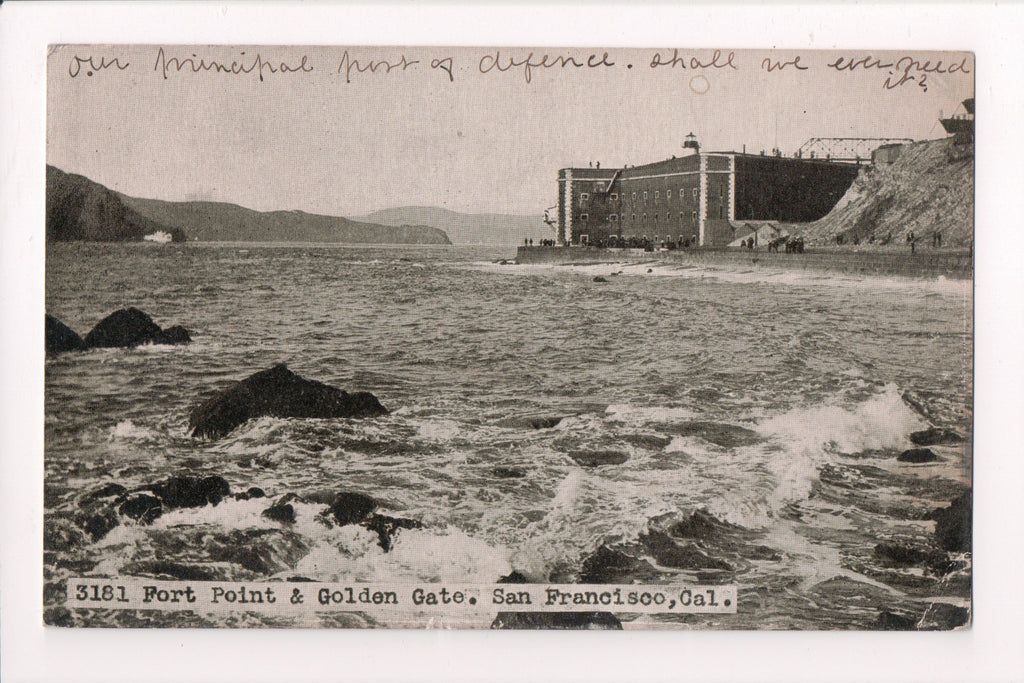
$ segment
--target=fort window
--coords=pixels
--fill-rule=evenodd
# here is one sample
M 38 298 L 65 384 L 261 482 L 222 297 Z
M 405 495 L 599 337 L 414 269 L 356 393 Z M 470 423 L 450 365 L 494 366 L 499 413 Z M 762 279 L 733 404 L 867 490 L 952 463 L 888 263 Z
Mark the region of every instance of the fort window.
M 670 200 L 671 198 L 671 190 L 669 189 L 667 190 L 666 191 L 666 200 Z
M 617 215 L 615 214 L 610 214 L 609 217 L 609 221 L 612 222 L 617 222 Z
M 691 222 L 696 223 L 697 217 L 697 212 L 695 211 L 693 211 L 691 215 Z
M 584 213 L 580 215 L 580 219 L 583 221 L 589 220 L 588 219 L 588 214 Z
M 580 197 L 581 201 L 587 201 L 589 198 L 589 194 L 587 193 L 581 193 Z
M 698 188 L 694 187 L 692 191 L 693 198 L 696 200 L 698 197 Z
M 636 222 L 636 215 L 635 213 L 631 215 L 631 220 L 632 222 Z
M 660 199 L 660 191 L 656 190 L 654 195 L 655 199 L 656 200 Z
M 618 199 L 618 195 L 617 193 L 613 193 L 610 195 L 610 199 L 612 200 L 616 200 Z
M 647 214 L 645 213 L 642 218 L 643 222 L 646 223 L 647 221 Z
M 634 190 L 634 192 L 632 192 L 632 201 L 634 201 L 635 202 L 637 198 L 637 194 Z

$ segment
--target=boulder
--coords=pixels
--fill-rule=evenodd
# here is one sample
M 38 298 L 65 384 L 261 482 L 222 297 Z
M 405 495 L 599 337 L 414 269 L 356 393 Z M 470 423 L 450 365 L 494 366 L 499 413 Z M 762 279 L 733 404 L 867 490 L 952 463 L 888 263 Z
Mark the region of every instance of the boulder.
M 373 394 L 363 392 L 350 394 L 320 382 L 305 379 L 293 373 L 282 363 L 269 369 L 257 373 L 235 384 L 195 408 L 190 415 L 189 430 L 193 436 L 215 438 L 223 436 L 250 419 L 262 416 L 290 418 L 362 418 L 389 414 Z
M 947 551 L 967 552 L 971 550 L 972 542 L 972 491 L 968 491 L 951 502 L 949 507 L 936 509 L 930 516 L 936 523 L 935 535 L 940 546 Z
M 170 508 L 199 507 L 209 504 L 216 505 L 225 497 L 230 494 L 230 486 L 224 478 L 219 476 L 196 477 L 184 475 L 178 475 L 169 478 L 163 482 L 148 487 L 160 500 L 164 507 Z
M 75 517 L 75 523 L 87 533 L 93 541 L 97 541 L 103 538 L 111 530 L 120 524 L 120 520 L 116 512 L 110 508 L 101 508 L 93 510 L 88 510 L 78 513 Z
M 391 548 L 393 535 L 400 529 L 418 529 L 423 528 L 423 524 L 415 520 L 402 518 L 398 518 L 377 514 L 372 514 L 362 522 L 363 526 L 377 534 L 379 544 L 384 551 L 388 552 Z
M 658 573 L 650 563 L 632 556 L 620 550 L 611 548 L 606 545 L 602 545 L 582 561 L 579 576 L 579 581 L 584 584 L 603 583 L 632 583 L 634 579 L 655 579 Z
M 904 451 L 897 457 L 897 461 L 911 463 L 930 463 L 938 460 L 938 456 L 930 449 L 926 448 L 909 449 Z
M 928 429 L 911 433 L 909 438 L 912 443 L 918 446 L 925 446 L 958 443 L 963 442 L 963 437 L 954 430 L 946 428 L 929 427 Z
M 578 464 L 585 467 L 594 467 L 602 465 L 615 465 L 625 463 L 628 459 L 628 455 L 620 451 L 608 450 L 602 450 L 598 451 L 573 451 L 568 454 L 570 458 Z
M 45 350 L 47 354 L 76 350 L 84 350 L 88 347 L 85 341 L 74 331 L 52 316 L 45 315 Z
M 685 569 L 719 569 L 731 571 L 732 567 L 722 560 L 710 556 L 691 543 L 684 545 L 679 545 L 666 533 L 651 529 L 647 534 L 642 535 L 638 538 L 659 564 L 666 567 Z
M 593 282 L 598 283 L 604 283 L 609 281 L 605 278 L 601 276 L 596 276 L 593 278 Z
M 127 493 L 127 489 L 122 485 L 115 482 L 109 482 L 83 495 L 79 501 L 79 506 L 85 506 L 101 499 L 119 497 Z
M 150 524 L 162 514 L 163 508 L 160 499 L 150 495 L 144 494 L 138 494 L 128 499 L 121 504 L 118 510 L 120 514 L 135 520 L 143 524 Z
M 179 344 L 188 343 L 192 341 L 190 334 L 183 326 L 177 325 L 163 330 L 157 336 L 153 343 L 172 345 Z
M 284 503 L 282 504 L 276 503 L 261 513 L 262 517 L 275 521 L 288 524 L 293 524 L 296 520 L 294 508 L 290 503 Z
M 87 334 L 85 341 L 88 346 L 93 348 L 122 347 L 129 347 L 152 342 L 162 331 L 149 315 L 133 307 L 113 312 L 102 320 Z
M 565 417 L 559 416 L 527 416 L 525 417 L 515 417 L 502 420 L 497 423 L 501 427 L 529 429 L 539 430 L 552 428 L 558 425 Z
M 329 508 L 329 512 L 334 521 L 340 526 L 361 522 L 369 516 L 377 507 L 377 502 L 367 495 L 355 492 L 341 492 L 336 494 Z
M 234 494 L 234 498 L 237 500 L 247 500 L 265 497 L 265 493 L 261 488 L 253 486 L 248 489 L 247 491 Z

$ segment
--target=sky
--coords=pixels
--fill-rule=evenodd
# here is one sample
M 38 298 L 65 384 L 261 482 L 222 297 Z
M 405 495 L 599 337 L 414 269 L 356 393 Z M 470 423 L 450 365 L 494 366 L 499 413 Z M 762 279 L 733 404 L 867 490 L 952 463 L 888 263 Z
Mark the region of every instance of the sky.
M 937 118 L 956 112 L 962 100 L 974 94 L 974 59 L 970 53 L 889 52 L 864 50 L 742 51 L 672 48 L 491 48 L 76 45 L 51 47 L 47 65 L 47 162 L 128 195 L 177 201 L 199 199 L 231 202 L 259 210 L 298 210 L 355 217 L 381 208 L 411 205 L 436 206 L 468 213 L 538 214 L 557 201 L 557 169 L 600 162 L 604 168 L 647 163 L 682 154 L 683 138 L 693 131 L 704 150 L 757 152 L 777 148 L 790 155 L 811 137 L 885 137 L 929 139 L 945 136 Z M 214 62 L 235 73 L 208 68 Z

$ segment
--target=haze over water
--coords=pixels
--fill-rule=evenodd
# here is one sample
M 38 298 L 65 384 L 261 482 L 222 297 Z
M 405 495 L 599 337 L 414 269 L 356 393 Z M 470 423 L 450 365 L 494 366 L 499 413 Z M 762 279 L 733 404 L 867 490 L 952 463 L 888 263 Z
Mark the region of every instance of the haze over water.
M 947 503 L 970 484 L 970 455 L 963 446 L 933 447 L 941 461 L 923 466 L 895 462 L 910 433 L 933 425 L 971 434 L 971 282 L 612 264 L 582 267 L 498 265 L 510 253 L 487 249 L 227 244 L 152 245 L 48 244 L 46 310 L 82 334 L 115 309 L 135 305 L 163 326 L 182 324 L 194 334 L 191 345 L 96 350 L 59 355 L 46 363 L 46 514 L 71 515 L 81 495 L 111 481 L 133 488 L 183 472 L 223 475 L 235 492 L 259 485 L 270 497 L 167 512 L 148 528 L 126 522 L 84 549 L 46 558 L 47 605 L 59 602 L 56 588 L 67 575 L 120 575 L 153 558 L 206 567 L 231 580 L 303 577 L 324 581 L 450 581 L 491 583 L 515 569 L 536 581 L 576 581 L 585 558 L 603 545 L 618 547 L 653 567 L 623 581 L 736 583 L 741 591 L 738 615 L 623 618 L 627 627 L 662 627 L 669 619 L 696 628 L 872 628 L 881 609 L 970 601 L 970 566 L 943 578 L 882 566 L 872 551 L 882 541 L 927 542 L 935 525 L 920 516 Z M 302 377 L 376 394 L 392 415 L 364 421 L 257 419 L 217 441 L 195 440 L 186 433 L 189 409 L 212 392 L 281 361 Z M 381 501 L 383 512 L 422 521 L 426 528 L 400 531 L 388 553 L 360 526 L 329 529 L 314 518 L 325 506 L 300 502 L 284 569 L 266 577 L 218 559 L 204 538 L 282 526 L 259 515 L 276 496 L 325 490 L 362 491 Z M 652 529 L 666 528 L 698 509 L 733 527 L 713 553 L 731 568 L 695 571 L 662 565 L 637 540 Z M 168 623 L 162 615 L 92 611 L 81 617 L 86 624 Z M 607 450 L 627 455 L 625 463 L 586 467 L 569 455 Z M 308 625 L 423 625 L 359 617 L 323 616 Z M 182 624 L 279 624 L 270 619 L 196 616 Z M 554 428 L 534 429 L 522 418 L 564 417 Z M 496 473 L 498 467 L 518 470 L 522 477 Z

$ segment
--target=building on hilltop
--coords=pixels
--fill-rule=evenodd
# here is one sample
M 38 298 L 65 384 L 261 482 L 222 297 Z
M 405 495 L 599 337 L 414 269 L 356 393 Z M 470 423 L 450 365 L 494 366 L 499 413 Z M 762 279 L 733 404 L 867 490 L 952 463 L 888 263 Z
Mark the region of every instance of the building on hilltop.
M 737 239 L 737 222 L 750 221 L 810 222 L 826 215 L 847 190 L 858 173 L 858 164 L 833 162 L 825 159 L 796 158 L 729 152 L 702 152 L 690 135 L 686 144 L 694 153 L 644 165 L 610 169 L 589 167 L 560 169 L 558 176 L 558 240 L 560 244 L 613 246 L 642 240 L 656 246 L 662 242 L 700 246 L 725 246 Z

